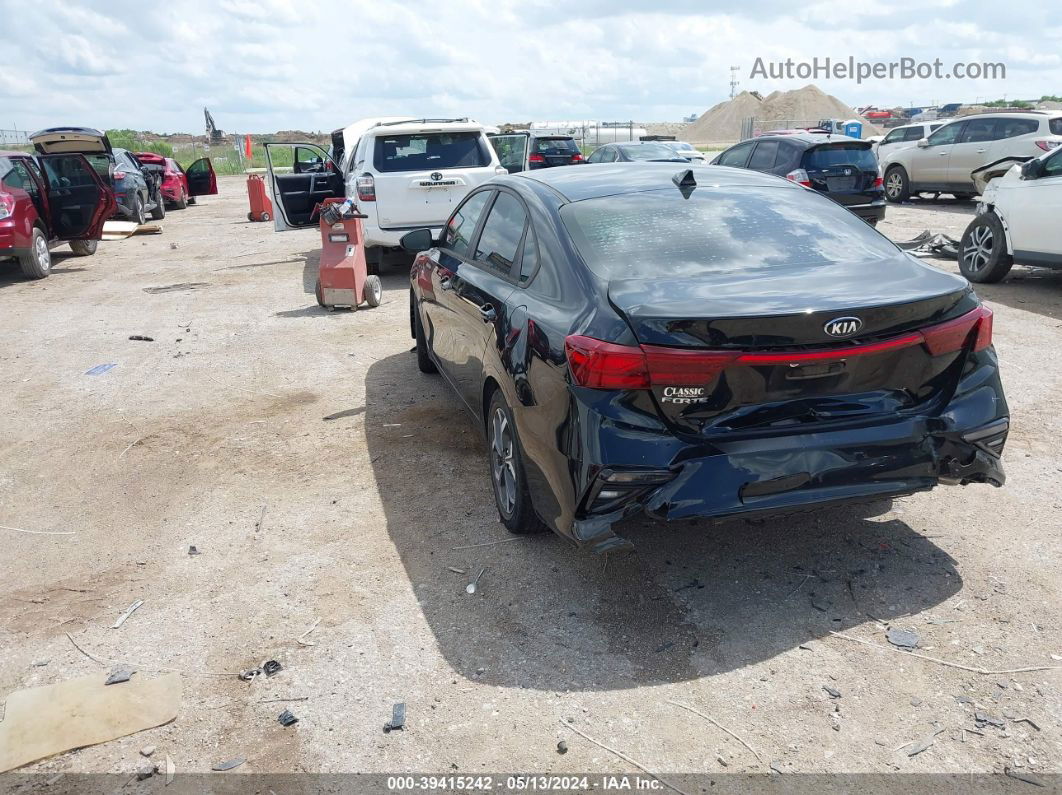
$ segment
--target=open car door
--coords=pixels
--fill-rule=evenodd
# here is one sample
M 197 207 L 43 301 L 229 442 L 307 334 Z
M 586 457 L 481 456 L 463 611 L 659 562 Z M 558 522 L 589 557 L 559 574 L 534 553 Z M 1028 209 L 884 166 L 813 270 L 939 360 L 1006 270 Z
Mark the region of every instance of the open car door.
M 525 134 L 491 134 L 487 136 L 498 156 L 500 164 L 511 174 L 520 172 L 527 169 L 527 163 L 529 136 Z
M 342 198 L 345 192 L 344 180 L 340 169 L 322 148 L 312 143 L 265 143 L 265 147 L 270 188 L 272 192 L 276 211 L 274 221 L 276 231 L 313 226 L 319 221 L 315 209 L 324 199 L 333 197 Z M 280 173 L 279 169 L 285 167 L 290 163 L 291 173 Z
M 214 195 L 218 194 L 216 175 L 209 158 L 201 158 L 184 169 L 188 184 L 189 196 Z
M 47 179 L 47 190 L 53 237 L 63 240 L 101 239 L 104 222 L 118 210 L 113 191 L 103 180 L 83 154 L 39 154 Z

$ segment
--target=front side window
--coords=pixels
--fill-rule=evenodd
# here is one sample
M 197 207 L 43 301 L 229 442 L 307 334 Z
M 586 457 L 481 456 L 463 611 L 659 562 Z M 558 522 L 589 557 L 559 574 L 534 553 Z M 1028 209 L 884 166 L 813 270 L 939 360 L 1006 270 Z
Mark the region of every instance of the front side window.
M 1054 154 L 1047 158 L 1044 165 L 1043 177 L 1054 177 L 1062 175 L 1062 147 L 1059 147 Z
M 490 165 L 491 158 L 483 135 L 477 131 L 447 133 L 428 133 L 401 135 L 378 135 L 375 140 L 374 163 L 375 170 L 382 173 L 425 170 L 461 168 L 476 168 Z
M 934 133 L 929 136 L 928 141 L 930 146 L 946 145 L 955 143 L 958 138 L 960 133 L 965 125 L 962 123 L 952 123 L 944 126 Z
M 448 222 L 445 238 L 445 246 L 458 255 L 467 256 L 471 237 L 474 232 L 484 208 L 493 191 L 486 190 L 472 195 L 461 205 Z
M 885 145 L 896 143 L 906 140 L 905 136 L 908 130 L 897 129 L 888 133 L 881 143 Z
M 745 143 L 736 146 L 722 154 L 719 159 L 718 165 L 738 167 L 743 167 L 747 159 L 753 143 Z
M 475 259 L 483 262 L 500 273 L 508 275 L 516 258 L 523 235 L 526 222 L 526 213 L 520 201 L 510 194 L 503 192 L 498 195 L 485 223 L 476 248 Z

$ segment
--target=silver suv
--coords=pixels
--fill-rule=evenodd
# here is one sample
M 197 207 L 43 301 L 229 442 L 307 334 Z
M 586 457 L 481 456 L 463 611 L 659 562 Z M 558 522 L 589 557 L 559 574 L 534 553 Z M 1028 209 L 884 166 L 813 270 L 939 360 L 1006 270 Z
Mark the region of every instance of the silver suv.
M 961 199 L 971 198 L 978 193 L 970 172 L 987 164 L 1009 157 L 1035 157 L 1062 145 L 1062 111 L 1028 111 L 1022 112 L 974 114 L 954 120 L 912 146 L 888 153 L 881 162 L 886 198 L 893 202 L 905 201 L 913 195 L 924 192 L 950 193 Z

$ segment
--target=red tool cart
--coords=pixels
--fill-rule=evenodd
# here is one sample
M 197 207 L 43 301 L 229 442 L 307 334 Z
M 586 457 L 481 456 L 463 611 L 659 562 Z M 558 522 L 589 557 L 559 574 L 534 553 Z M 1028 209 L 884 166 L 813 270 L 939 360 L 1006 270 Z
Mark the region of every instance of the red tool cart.
M 262 177 L 256 174 L 249 174 L 247 180 L 247 188 L 250 206 L 250 211 L 247 216 L 249 221 L 270 221 L 273 217 L 273 205 L 266 192 L 265 182 Z
M 316 294 L 318 304 L 325 308 L 346 307 L 356 309 L 363 301 L 370 307 L 378 307 L 382 298 L 382 284 L 378 276 L 367 274 L 362 222 L 364 215 L 356 212 L 349 201 L 337 198 L 328 198 L 320 205 L 320 224 L 322 243 Z

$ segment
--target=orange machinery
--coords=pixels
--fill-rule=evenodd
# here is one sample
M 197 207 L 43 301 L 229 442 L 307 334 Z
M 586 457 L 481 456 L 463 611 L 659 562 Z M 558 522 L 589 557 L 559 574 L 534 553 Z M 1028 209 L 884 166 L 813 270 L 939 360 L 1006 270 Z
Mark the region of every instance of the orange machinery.
M 249 221 L 270 221 L 273 217 L 273 208 L 272 203 L 267 194 L 263 178 L 256 174 L 249 174 L 247 180 L 247 188 L 250 206 L 250 211 L 247 216 Z
M 351 206 L 338 198 L 328 198 L 320 206 L 320 224 L 322 244 L 318 278 L 315 291 L 318 304 L 325 308 L 346 307 L 356 310 L 363 301 L 370 307 L 378 307 L 382 298 L 382 284 L 378 276 L 368 274 L 365 253 L 362 220 L 365 216 L 356 212 L 350 213 Z

